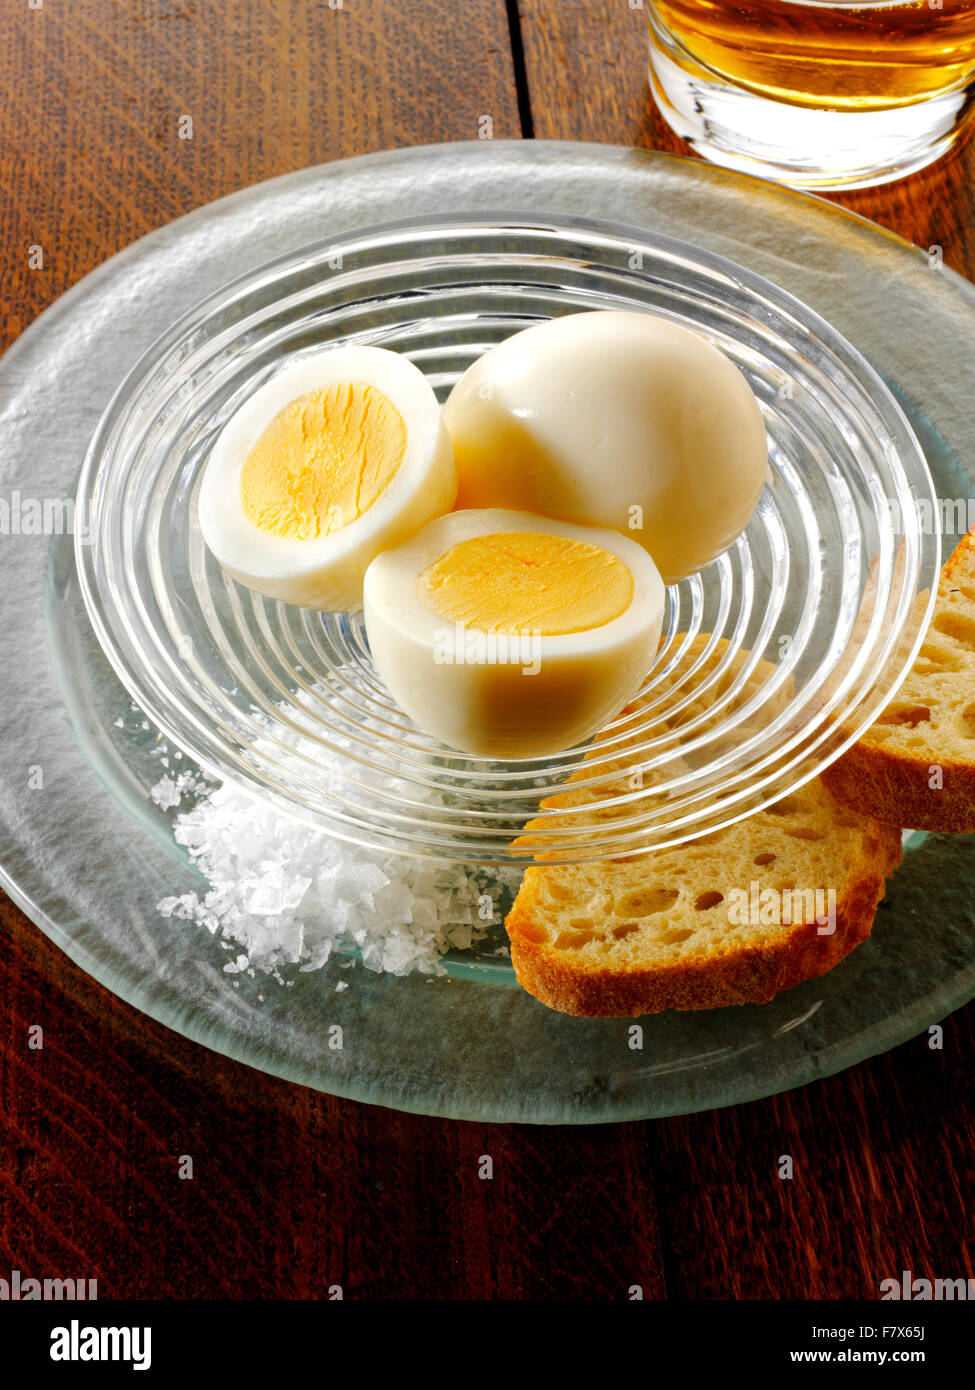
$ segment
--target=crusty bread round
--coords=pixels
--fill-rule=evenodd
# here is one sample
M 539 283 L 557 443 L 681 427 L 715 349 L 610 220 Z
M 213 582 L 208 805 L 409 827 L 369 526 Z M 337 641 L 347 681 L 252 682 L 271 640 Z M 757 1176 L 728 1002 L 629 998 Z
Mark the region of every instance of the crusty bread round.
M 547 836 L 567 823 L 592 822 L 594 844 L 606 823 L 598 802 L 624 786 L 629 769 L 625 746 L 612 760 L 589 758 L 561 792 L 542 803 L 550 814 L 529 823 L 516 844 L 535 847 L 536 864 L 528 869 L 506 923 L 518 982 L 543 1003 L 562 1012 L 588 1016 L 631 1016 L 673 1009 L 697 1009 L 768 1000 L 781 990 L 827 972 L 869 934 L 886 879 L 902 857 L 899 832 L 838 803 L 816 778 L 777 804 L 733 825 L 677 847 L 634 858 L 563 864 L 548 862 Z M 661 726 L 670 731 L 718 706 L 748 659 L 747 651 L 727 658 L 727 646 L 703 635 L 691 642 L 671 678 L 679 688 L 692 671 L 696 697 L 675 718 L 661 715 Z M 760 661 L 730 707 L 742 707 L 775 669 Z M 778 921 L 751 920 L 765 893 L 769 911 L 778 905 Z M 595 774 L 601 780 L 595 788 L 584 784 Z M 834 918 L 821 924 L 816 915 Z
M 914 665 L 892 701 L 860 740 L 822 774 L 829 791 L 843 802 L 889 824 L 943 832 L 975 832 L 975 535 L 972 531 L 961 540 L 942 571 L 932 622 Z
M 639 769 L 640 785 L 650 791 L 655 784 L 694 769 L 684 755 L 666 762 L 658 758 L 649 765 L 635 751 L 650 736 L 656 749 L 678 749 L 689 731 L 712 734 L 705 757 L 732 750 L 747 737 L 754 736 L 785 708 L 793 692 L 792 679 L 778 680 L 778 667 L 763 659 L 752 660 L 747 649 L 730 651 L 728 640 L 702 633 L 689 640 L 679 636 L 675 644 L 680 653 L 664 680 L 623 708 L 610 744 L 589 753 L 560 791 L 540 801 L 540 809 L 548 813 L 527 823 L 523 834 L 513 841 L 513 848 L 534 847 L 538 862 L 554 856 L 547 847 L 556 841 L 563 845 L 557 858 L 592 860 L 602 843 L 612 843 L 618 836 L 618 822 L 635 814 L 630 801 L 633 771 Z M 585 829 L 585 846 L 577 852 L 565 848 L 565 830 L 573 831 Z M 625 796 L 627 802 L 614 808 L 606 802 Z M 660 808 L 648 798 L 647 811 L 653 816 Z M 725 725 L 721 735 L 714 734 L 716 725 Z
M 670 850 L 654 852 L 638 860 L 529 867 L 506 923 L 516 975 L 523 987 L 549 1007 L 571 1014 L 594 1016 L 638 1015 L 668 1009 L 697 1009 L 768 1000 L 785 988 L 827 972 L 868 935 L 888 876 L 901 860 L 900 833 L 838 804 L 816 779 L 778 804 L 728 828 Z M 748 895 L 747 916 L 766 888 L 782 897 L 786 888 L 803 893 L 802 910 L 780 913 L 798 919 L 768 924 L 730 921 L 732 904 Z M 815 889 L 835 892 L 835 931 L 822 933 L 815 914 L 828 917 L 828 898 L 815 899 Z

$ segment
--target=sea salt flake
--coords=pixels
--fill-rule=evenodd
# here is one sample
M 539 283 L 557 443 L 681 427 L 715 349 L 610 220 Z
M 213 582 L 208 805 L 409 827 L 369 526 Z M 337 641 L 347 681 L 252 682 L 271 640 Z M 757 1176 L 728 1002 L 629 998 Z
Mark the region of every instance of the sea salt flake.
M 312 881 L 309 877 L 297 876 L 289 880 L 278 866 L 261 877 L 255 886 L 246 905 L 246 910 L 255 915 L 276 915 L 293 910 L 299 906 Z
M 364 968 L 403 976 L 415 971 L 432 978 L 445 972 L 439 958 L 449 949 L 467 949 L 485 934 L 478 915 L 479 895 L 486 891 L 495 903 L 518 878 L 518 870 L 465 870 L 345 843 L 333 835 L 305 824 L 230 783 L 217 784 L 191 768 L 160 779 L 149 793 L 162 810 L 176 810 L 172 833 L 209 884 L 205 891 L 161 898 L 157 908 L 164 917 L 206 927 L 222 947 L 237 953 L 224 967 L 230 975 L 259 970 L 290 989 L 295 981 L 280 974 L 283 966 L 297 964 L 299 973 L 317 970 L 354 943 Z M 291 729 L 267 751 L 280 761 L 282 740 L 294 749 L 296 769 L 305 775 L 312 764 L 324 785 L 341 791 L 347 769 L 339 752 L 323 752 L 320 744 Z M 409 788 L 395 777 L 376 770 L 369 773 L 375 785 L 402 796 Z M 336 962 L 341 970 L 353 969 L 357 962 L 353 956 Z M 181 812 L 177 809 L 192 797 L 194 803 Z M 435 791 L 426 798 L 436 804 Z
M 150 790 L 150 795 L 155 804 L 165 811 L 171 809 L 179 804 L 181 797 L 174 779 L 164 775 Z

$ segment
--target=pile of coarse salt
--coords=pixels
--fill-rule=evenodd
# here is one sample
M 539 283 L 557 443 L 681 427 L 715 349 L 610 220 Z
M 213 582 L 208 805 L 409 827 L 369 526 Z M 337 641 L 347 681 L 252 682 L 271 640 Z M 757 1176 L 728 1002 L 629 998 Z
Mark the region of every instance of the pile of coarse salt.
M 323 966 L 337 946 L 354 943 L 366 968 L 402 976 L 414 972 L 444 974 L 439 958 L 450 948 L 466 949 L 486 935 L 491 924 L 500 920 L 503 893 L 517 889 L 518 870 L 442 866 L 424 859 L 357 847 L 304 823 L 232 784 L 203 783 L 185 773 L 163 777 L 150 793 L 161 809 L 172 810 L 186 795 L 207 794 L 174 819 L 174 835 L 209 882 L 209 891 L 166 897 L 156 905 L 162 916 L 194 922 L 242 948 L 226 970 L 236 972 L 253 968 L 275 974 L 286 963 L 311 971 Z M 288 736 L 296 751 L 313 751 L 325 780 L 337 775 L 337 768 L 322 763 L 323 749 L 295 735 Z M 405 786 L 387 775 L 383 784 Z

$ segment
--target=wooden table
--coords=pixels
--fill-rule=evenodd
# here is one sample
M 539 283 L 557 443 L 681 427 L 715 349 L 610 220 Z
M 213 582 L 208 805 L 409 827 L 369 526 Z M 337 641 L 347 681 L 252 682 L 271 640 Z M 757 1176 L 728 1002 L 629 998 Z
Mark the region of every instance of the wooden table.
M 97 1277 L 102 1297 L 319 1297 L 340 1282 L 348 1296 L 451 1298 L 624 1297 L 628 1285 L 642 1283 L 647 1298 L 876 1297 L 879 1279 L 897 1271 L 970 1277 L 975 1005 L 946 1019 L 943 1051 L 930 1051 L 924 1036 L 830 1080 L 767 1101 L 681 1119 L 582 1129 L 490 1126 L 419 1118 L 322 1096 L 244 1068 L 186 1041 L 124 1005 L 81 973 L 7 901 L 0 944 L 0 1270 Z M 0 61 L 3 348 L 68 286 L 134 239 L 209 200 L 288 170 L 382 148 L 477 138 L 479 118 L 491 115 L 494 136 L 581 139 L 685 151 L 661 121 L 647 92 L 644 17 L 621 0 L 351 0 L 200 5 L 197 0 L 49 0 L 38 10 L 24 0 L 5 9 Z M 941 245 L 946 263 L 975 279 L 975 144 L 906 182 L 836 199 L 925 247 Z M 195 1155 L 195 1181 L 178 1180 L 176 1157 Z M 44 1052 L 27 1049 L 27 1028 L 44 1025 Z M 478 1156 L 493 1155 L 495 1181 L 477 1179 Z M 794 1155 L 794 1181 L 778 1180 L 776 1159 Z M 44 272 L 28 269 L 28 246 L 44 246 Z M 177 139 L 179 117 L 192 115 L 194 140 Z

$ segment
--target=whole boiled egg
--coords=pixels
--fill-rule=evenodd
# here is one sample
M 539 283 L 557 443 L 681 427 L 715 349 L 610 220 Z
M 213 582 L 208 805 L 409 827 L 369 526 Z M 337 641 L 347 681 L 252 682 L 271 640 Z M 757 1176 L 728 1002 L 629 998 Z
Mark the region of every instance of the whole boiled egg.
M 454 505 L 457 484 L 451 445 L 434 392 L 418 368 L 402 355 L 374 347 L 344 345 L 294 359 L 256 391 L 225 424 L 206 463 L 199 498 L 199 521 L 205 542 L 221 565 L 241 583 L 266 595 L 309 607 L 340 611 L 361 607 L 363 575 L 374 556 Z
M 366 570 L 363 614 L 373 661 L 395 699 L 419 727 L 453 749 L 501 760 L 544 757 L 586 741 L 639 691 L 656 654 L 664 610 L 664 583 L 644 548 L 615 531 L 585 527 L 522 512 L 486 509 L 457 511 L 435 519 L 402 544 L 379 555 Z
M 703 337 L 668 320 L 647 313 L 609 310 L 574 314 L 536 324 L 487 351 L 456 383 L 443 409 L 459 472 L 458 508 L 504 507 L 541 513 L 582 524 L 614 528 L 641 544 L 653 557 L 667 584 L 706 566 L 738 537 L 758 504 L 767 474 L 767 441 L 761 412 L 748 382 L 730 359 Z

